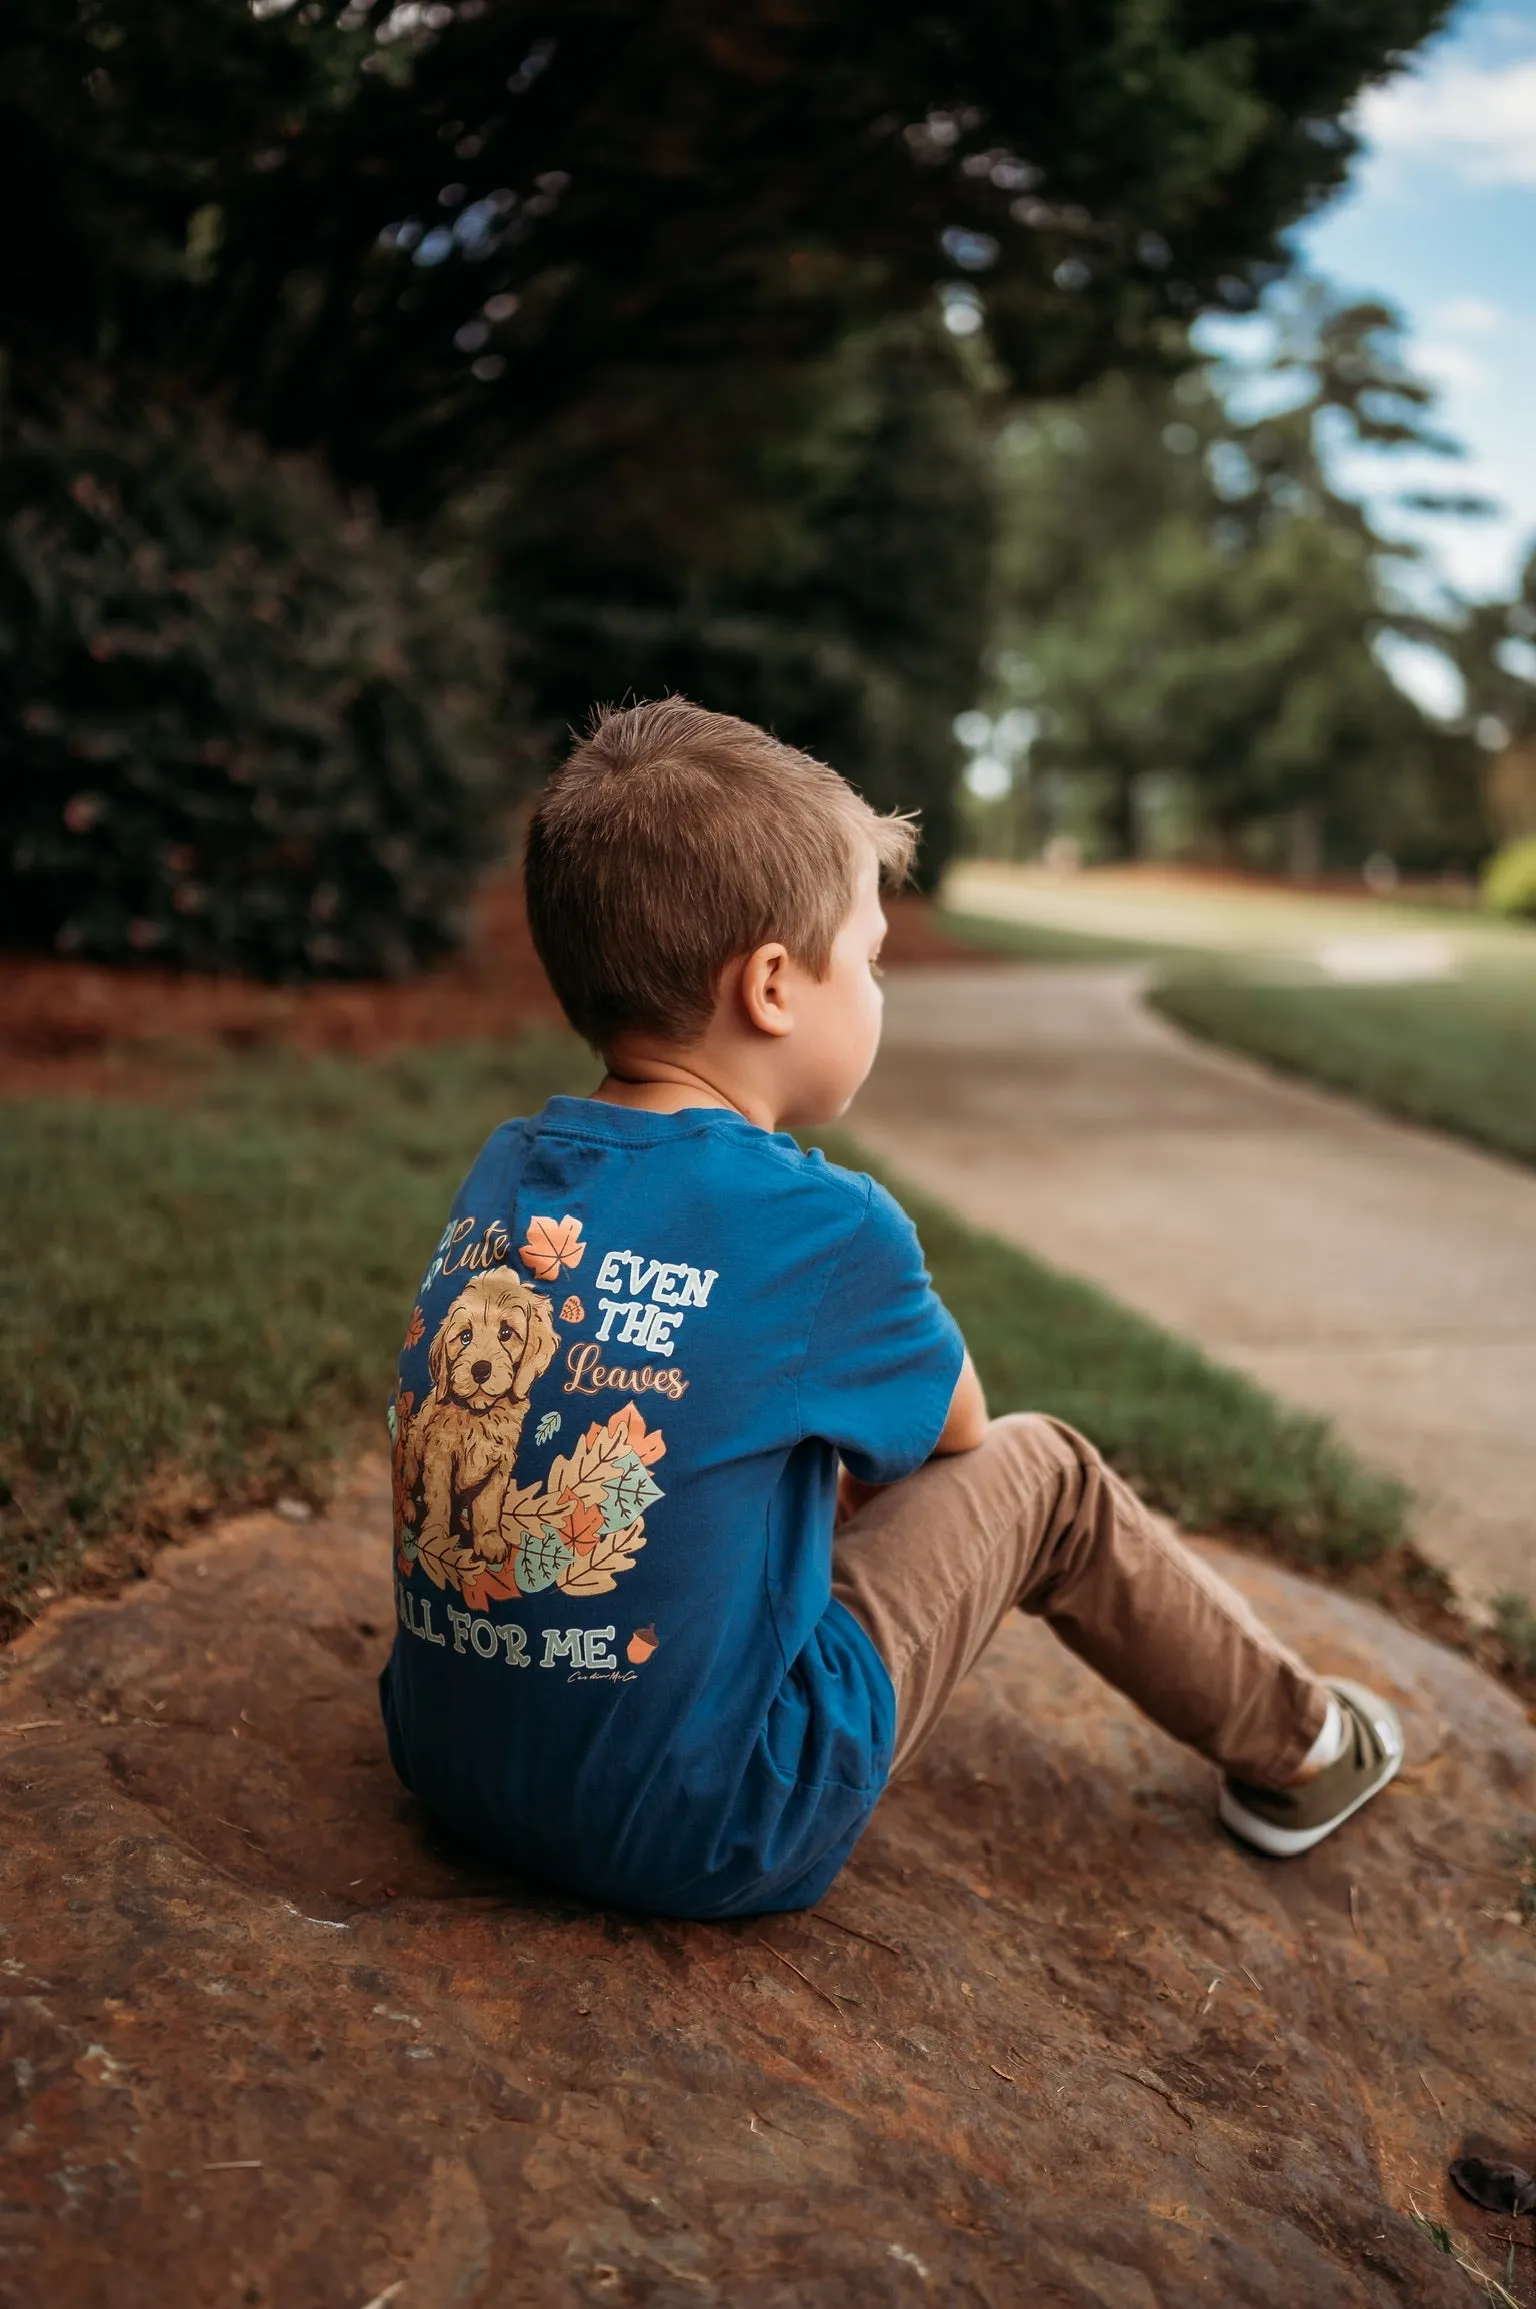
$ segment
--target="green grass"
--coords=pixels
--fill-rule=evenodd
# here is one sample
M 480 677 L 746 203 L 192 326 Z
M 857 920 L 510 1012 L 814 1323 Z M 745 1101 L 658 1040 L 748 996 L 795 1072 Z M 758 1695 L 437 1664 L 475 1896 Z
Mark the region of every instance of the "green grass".
M 447 1048 L 371 1063 L 266 1053 L 187 1073 L 164 1104 L 16 1101 L 0 1129 L 0 1378 L 8 1413 L 0 1439 L 0 1596 L 19 1601 L 37 1584 L 69 1585 L 91 1544 L 112 1533 L 175 1531 L 191 1513 L 291 1492 L 321 1497 L 335 1459 L 381 1433 L 401 1327 L 455 1187 L 477 1145 L 500 1118 L 591 1082 L 591 1060 L 570 1040 L 543 1037 L 509 1049 Z M 1238 1529 L 1321 1563 L 1368 1556 L 1401 1535 L 1403 1493 L 1364 1470 L 1318 1421 L 1284 1412 L 1258 1390 L 1093 1290 L 964 1225 L 933 1205 L 914 1206 L 939 1286 L 971 1339 L 995 1409 L 1045 1408 L 1085 1428 L 1154 1501 L 1196 1526 Z
M 1495 1630 L 1513 1667 L 1523 1675 L 1536 1677 L 1536 1612 L 1527 1598 L 1517 1592 L 1508 1592 L 1494 1598 L 1493 1609 Z
M 1169 976 L 1149 998 L 1167 1017 L 1197 1034 L 1416 1122 L 1443 1129 L 1522 1162 L 1536 1162 L 1536 969 L 1480 970 L 1458 979 L 1419 984 L 1364 986 L 1264 982 L 1212 973 Z
M 1066 930 L 1031 921 L 983 916 L 959 909 L 935 908 L 935 926 L 959 942 L 1015 960 L 1048 963 L 1167 963 L 1179 950 L 1168 945 Z
M 0 1597 L 16 1598 L 40 1580 L 67 1585 L 87 1544 L 119 1530 L 175 1528 L 189 1512 L 287 1492 L 320 1494 L 333 1456 L 381 1436 L 391 1370 L 414 1288 L 472 1152 L 501 1116 L 592 1080 L 590 1063 L 573 1043 L 548 1038 L 505 1051 L 470 1047 L 412 1054 L 376 1066 L 275 1052 L 189 1076 L 170 1104 L 23 1102 L 8 1105 L 0 1135 L 0 1384 L 8 1414 L 0 1431 Z

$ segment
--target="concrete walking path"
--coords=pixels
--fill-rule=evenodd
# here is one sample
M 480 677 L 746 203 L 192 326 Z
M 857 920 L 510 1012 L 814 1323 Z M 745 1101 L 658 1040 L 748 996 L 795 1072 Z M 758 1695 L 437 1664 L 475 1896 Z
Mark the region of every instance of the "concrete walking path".
M 1363 1455 L 1409 1480 L 1420 1497 L 1415 1538 L 1473 1600 L 1536 1585 L 1536 1174 L 1195 1043 L 1143 1007 L 1137 969 L 1029 966 L 905 971 L 891 977 L 883 1054 L 848 1120 L 861 1142 L 896 1171 L 1002 1237 L 1091 1280 L 1291 1402 L 1325 1414 Z

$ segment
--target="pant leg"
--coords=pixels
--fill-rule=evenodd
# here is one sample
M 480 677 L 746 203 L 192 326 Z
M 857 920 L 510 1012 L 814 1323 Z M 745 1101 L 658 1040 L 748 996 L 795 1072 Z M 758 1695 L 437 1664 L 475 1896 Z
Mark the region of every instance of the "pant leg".
M 896 1771 L 912 1759 L 1008 1611 L 1016 1607 L 1044 1617 L 1061 1640 L 1165 1730 L 1235 1775 L 1264 1786 L 1290 1780 L 1322 1726 L 1328 1698 L 1323 1685 L 1260 1622 L 1241 1597 L 1155 1518 L 1082 1436 L 1038 1414 L 995 1419 L 977 1450 L 936 1460 L 873 1498 L 840 1528 L 834 1542 L 833 1592 L 867 1629 L 891 1672 L 897 1695 Z

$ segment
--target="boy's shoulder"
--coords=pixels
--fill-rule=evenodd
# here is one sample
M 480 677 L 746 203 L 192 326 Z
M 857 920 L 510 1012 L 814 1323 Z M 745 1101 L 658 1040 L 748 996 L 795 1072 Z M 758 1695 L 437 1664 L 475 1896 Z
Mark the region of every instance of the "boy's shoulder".
M 769 1132 L 730 1112 L 701 1108 L 664 1115 L 560 1095 L 533 1114 L 508 1119 L 489 1138 L 471 1174 L 482 1187 L 496 1174 L 510 1187 L 527 1160 L 558 1172 L 561 1141 L 581 1150 L 587 1188 L 596 1185 L 590 1166 L 594 1150 L 612 1155 L 618 1168 L 611 1185 L 621 1185 L 627 1157 L 641 1157 L 648 1188 L 667 1201 L 693 1193 L 715 1208 L 737 1204 L 757 1212 L 769 1230 L 788 1217 L 782 1210 L 777 1222 L 768 1215 L 771 1205 L 792 1199 L 801 1215 L 795 1224 L 810 1226 L 823 1243 L 893 1237 L 912 1242 L 912 1221 L 885 1186 L 816 1143 L 803 1144 L 788 1132 Z
M 608 1187 L 621 1190 L 628 1171 L 633 1188 L 668 1204 L 693 1197 L 701 1215 L 707 1207 L 771 1238 L 789 1224 L 807 1248 L 813 1239 L 834 1255 L 861 1240 L 878 1252 L 911 1254 L 915 1238 L 911 1220 L 887 1190 L 870 1175 L 836 1159 L 818 1144 L 803 1145 L 787 1132 L 770 1133 L 733 1114 L 705 1108 L 664 1115 L 560 1096 L 532 1115 L 511 1118 L 496 1128 L 480 1152 L 460 1196 L 515 1195 L 517 1177 L 533 1161 L 548 1191 L 560 1192 L 560 1143 L 581 1149 L 582 1188 L 603 1191 L 590 1166 L 594 1149 L 615 1158 Z
M 700 1107 L 667 1114 L 614 1106 L 594 1099 L 556 1096 L 534 1114 L 509 1119 L 492 1134 L 489 1147 L 517 1145 L 535 1137 L 566 1138 L 615 1149 L 666 1151 L 685 1164 L 691 1159 L 720 1159 L 746 1167 L 765 1167 L 844 1206 L 851 1215 L 862 1215 L 873 1199 L 892 1200 L 870 1175 L 837 1161 L 818 1144 L 803 1144 L 788 1132 L 770 1132 L 724 1110 Z M 619 1129 L 614 1125 L 616 1115 L 625 1118 Z
M 856 1223 L 868 1215 L 873 1205 L 892 1203 L 892 1199 L 870 1175 L 838 1161 L 817 1143 L 802 1147 L 793 1140 L 782 1141 L 798 1161 L 800 1177 L 843 1207 L 852 1222 Z

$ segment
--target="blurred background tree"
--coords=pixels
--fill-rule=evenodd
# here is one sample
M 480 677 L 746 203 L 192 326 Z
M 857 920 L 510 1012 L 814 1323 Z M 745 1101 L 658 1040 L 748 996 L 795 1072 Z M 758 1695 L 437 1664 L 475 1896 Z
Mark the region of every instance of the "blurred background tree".
M 1379 447 L 1453 448 L 1432 428 L 1430 391 L 1404 369 L 1395 316 L 1377 304 L 1339 305 L 1308 283 L 1262 382 L 1257 415 L 1209 361 L 1172 378 L 1112 376 L 1077 400 L 1012 418 L 1001 433 L 998 643 L 992 689 L 995 709 L 1026 717 L 1029 769 L 1001 764 L 979 829 L 997 848 L 1025 850 L 1058 829 L 1083 834 L 1113 856 L 1180 848 L 1311 876 L 1379 853 L 1420 869 L 1469 862 L 1486 846 L 1479 750 L 1470 732 L 1436 723 L 1391 679 L 1380 645 L 1394 637 L 1465 657 L 1469 631 L 1408 606 L 1399 580 L 1405 549 L 1380 535 L 1361 506 L 1329 485 L 1321 446 L 1324 428 Z
M 0 459 L 31 445 L 9 501 L 17 515 L 49 429 L 67 463 L 70 407 L 111 378 L 119 407 L 216 403 L 246 459 L 296 451 L 330 474 L 335 535 L 376 507 L 407 555 L 435 566 L 479 553 L 502 664 L 479 682 L 473 711 L 509 731 L 500 791 L 509 798 L 591 699 L 678 685 L 829 753 L 877 799 L 924 807 L 929 874 L 944 861 L 958 758 L 949 726 L 978 697 L 993 575 L 992 435 L 1009 407 L 1126 374 L 1132 403 L 1188 365 L 1188 327 L 1204 309 L 1245 310 L 1284 267 L 1283 229 L 1341 183 L 1352 154 L 1347 107 L 1445 18 L 1449 0 L 1253 0 L 1238 9 L 1101 0 L 1067 13 L 1023 0 L 894 12 L 867 0 L 746 0 L 725 19 L 701 0 L 570 0 L 558 13 L 525 0 L 92 0 L 70 13 L 18 0 L 0 33 L 0 173 L 16 230 L 0 258 L 12 407 Z M 1225 517 L 1254 531 L 1243 578 L 1254 615 L 1322 582 L 1361 627 L 1369 581 L 1349 569 L 1340 517 L 1276 523 L 1279 480 L 1259 470 Z M 1327 722 L 1329 778 L 1380 744 L 1390 700 L 1361 687 L 1347 713 L 1297 706 L 1266 767 L 1268 815 L 1306 808 L 1304 751 Z M 28 832 L 29 934 L 62 935 L 79 910 L 36 830 Z M 1233 595 L 1187 533 L 1173 586 L 1187 639 Z M 1250 722 L 1275 692 L 1274 647 L 1245 644 L 1229 618 L 1218 629 Z M 264 968 L 370 968 L 363 944 L 241 943 Z M 1222 820 L 1221 730 L 1193 732 L 1189 774 Z M 441 789 L 483 854 L 486 796 L 474 778 Z M 434 699 L 428 651 L 394 676 L 424 728 Z M 1196 711 L 1187 672 L 1144 712 Z M 413 841 L 413 813 L 395 801 L 390 838 Z M 207 500 L 210 557 L 226 513 Z M 123 765 L 155 742 L 140 721 Z
M 968 362 L 935 313 L 914 312 L 859 331 L 776 389 L 795 398 L 788 420 L 749 371 L 718 378 L 702 408 L 690 387 L 640 383 L 610 404 L 612 423 L 596 435 L 586 413 L 504 467 L 502 485 L 480 515 L 508 624 L 520 635 L 519 669 L 543 718 L 578 726 L 594 697 L 681 691 L 776 728 L 852 773 L 877 807 L 923 806 L 926 863 L 935 871 L 951 848 L 955 772 L 954 711 L 974 696 L 991 613 L 991 451 Z
M 1482 887 L 1485 901 L 1501 911 L 1536 918 L 1536 557 L 1527 560 L 1518 587 L 1510 600 L 1476 603 L 1466 611 L 1456 636 L 1456 655 L 1478 736 L 1489 757 L 1486 787 L 1487 813 L 1502 846 L 1487 866 Z

